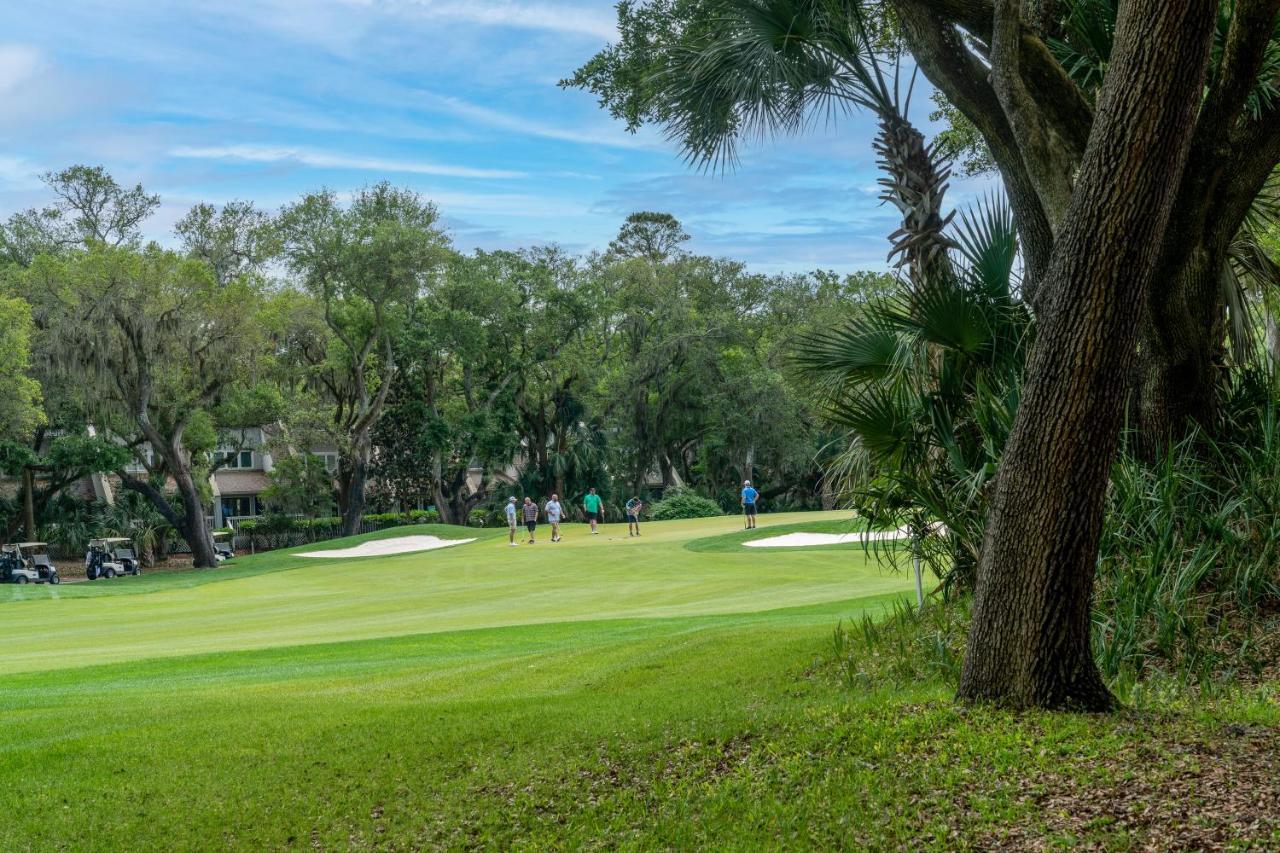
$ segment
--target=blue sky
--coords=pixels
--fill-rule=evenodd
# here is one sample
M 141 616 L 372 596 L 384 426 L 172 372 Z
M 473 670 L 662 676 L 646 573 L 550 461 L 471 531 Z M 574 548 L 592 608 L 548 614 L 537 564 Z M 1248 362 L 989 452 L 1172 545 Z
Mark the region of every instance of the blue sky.
M 382 179 L 413 187 L 437 203 L 459 249 L 504 248 L 553 243 L 581 252 L 605 246 L 629 211 L 646 209 L 670 211 L 685 223 L 697 252 L 742 259 L 759 271 L 882 268 L 895 214 L 876 199 L 871 121 L 855 116 L 797 137 L 749 145 L 736 171 L 707 175 L 689 167 L 656 129 L 630 135 L 586 94 L 555 86 L 615 35 L 612 3 L 581 0 L 257 0 L 41 0 L 0 6 L 0 215 L 44 200 L 38 174 L 74 163 L 103 164 L 122 182 L 141 182 L 165 201 L 148 234 L 167 241 L 172 223 L 195 202 L 249 199 L 271 210 L 321 185 L 345 192 Z M 957 181 L 951 199 L 960 203 L 986 187 L 982 181 Z

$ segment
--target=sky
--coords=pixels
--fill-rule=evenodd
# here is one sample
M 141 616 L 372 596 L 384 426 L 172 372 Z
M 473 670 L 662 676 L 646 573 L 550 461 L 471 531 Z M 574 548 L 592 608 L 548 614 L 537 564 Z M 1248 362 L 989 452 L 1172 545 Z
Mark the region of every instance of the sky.
M 612 0 L 58 0 L 0 3 L 0 217 L 47 201 L 39 175 L 73 164 L 103 165 L 123 184 L 140 183 L 163 198 L 161 210 L 147 225 L 147 237 L 171 243 L 173 225 L 194 203 L 250 200 L 271 211 L 321 186 L 345 193 L 382 180 L 413 188 L 437 204 L 458 250 L 557 244 L 574 253 L 604 248 L 628 213 L 641 210 L 669 211 L 684 223 L 695 252 L 741 260 L 758 272 L 882 269 L 896 217 L 877 197 L 872 120 L 857 115 L 819 124 L 801 136 L 751 142 L 733 171 L 706 173 L 688 164 L 658 128 L 630 134 L 586 93 L 556 86 L 616 35 Z M 950 200 L 961 204 L 985 190 L 985 182 L 956 180 Z M 926 126 L 927 99 L 917 94 L 914 119 Z

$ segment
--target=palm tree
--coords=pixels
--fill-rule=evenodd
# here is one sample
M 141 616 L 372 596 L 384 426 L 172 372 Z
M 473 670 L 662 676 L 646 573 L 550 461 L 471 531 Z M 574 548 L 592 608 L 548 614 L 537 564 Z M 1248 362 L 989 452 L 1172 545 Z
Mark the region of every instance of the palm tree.
M 794 362 L 825 399 L 829 419 L 847 430 L 847 445 L 827 474 L 833 487 L 873 523 L 887 525 L 914 524 L 924 536 L 923 555 L 948 585 L 968 588 L 972 583 L 986 516 L 986 487 L 993 476 L 1017 408 L 1021 376 L 1031 335 L 1031 318 L 1017 295 L 1017 238 L 1012 216 L 1005 202 L 992 199 L 960 218 L 945 275 L 905 281 L 903 294 L 875 303 L 844 326 L 806 338 L 799 347 Z
M 126 537 L 132 540 L 143 565 L 149 567 L 154 565 L 158 548 L 163 542 L 171 527 L 162 515 L 143 496 L 130 492 L 122 492 L 112 504 L 102 506 L 96 516 L 97 535 Z
M 654 82 L 668 130 L 695 161 L 714 166 L 730 165 L 744 136 L 799 132 L 815 119 L 855 110 L 872 111 L 881 125 L 874 145 L 882 172 L 882 198 L 899 209 L 903 225 L 891 235 L 890 258 L 903 273 L 904 291 L 899 297 L 873 306 L 850 324 L 804 342 L 795 361 L 825 397 L 832 421 L 848 430 L 848 444 L 827 477 L 875 521 L 943 521 L 951 536 L 927 538 L 925 554 L 939 574 L 966 585 L 971 583 L 984 521 L 984 492 L 1013 417 L 1031 320 L 1018 298 L 1014 271 L 1017 243 L 1012 217 L 1004 202 L 988 202 L 951 235 L 951 217 L 942 213 L 950 165 L 907 119 L 914 75 L 903 96 L 898 63 L 887 59 L 857 0 L 709 0 L 708 24 L 690 37 Z
M 893 244 L 889 257 L 915 281 L 931 275 L 934 264 L 945 263 L 949 243 L 944 233 L 950 219 L 941 212 L 950 169 L 908 119 L 914 73 L 903 96 L 899 83 L 899 64 L 882 59 L 877 41 L 856 0 L 709 0 L 708 24 L 677 52 L 653 83 L 663 99 L 662 111 L 669 135 L 683 146 L 690 160 L 713 167 L 726 167 L 736 161 L 736 147 L 744 136 L 800 132 L 817 118 L 864 109 L 876 114 L 881 128 L 874 144 L 884 173 L 882 198 L 900 209 L 904 224 L 889 238 Z

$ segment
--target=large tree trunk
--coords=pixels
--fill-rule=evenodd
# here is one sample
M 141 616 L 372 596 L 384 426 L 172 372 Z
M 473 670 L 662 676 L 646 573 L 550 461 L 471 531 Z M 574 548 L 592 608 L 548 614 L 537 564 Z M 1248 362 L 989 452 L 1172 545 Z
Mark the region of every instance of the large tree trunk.
M 959 690 L 960 699 L 1015 706 L 1105 710 L 1114 703 L 1091 656 L 1090 607 L 1103 503 L 1138 326 L 1177 184 L 1184 166 L 1203 80 L 1216 8 L 1213 0 L 1130 0 L 1121 6 L 1112 62 L 1070 206 L 1055 243 L 1045 277 L 1035 349 L 1030 358 L 1021 405 L 1002 460 L 979 565 L 973 620 Z
M 179 470 L 173 472 L 174 481 L 183 505 L 185 517 L 179 525 L 179 530 L 191 548 L 194 566 L 202 568 L 216 567 L 217 563 L 210 530 L 205 522 L 205 507 L 201 498 L 190 469 L 184 466 Z
M 125 472 L 118 472 L 123 486 L 146 497 L 152 505 L 181 536 L 191 549 L 193 564 L 199 568 L 215 567 L 217 563 L 210 531 L 205 523 L 204 507 L 190 470 L 180 456 L 178 462 L 166 461 L 183 505 L 183 515 L 178 515 L 164 492 L 147 482 L 139 480 Z
M 446 524 L 456 524 L 452 495 L 446 492 L 441 481 L 437 479 L 433 487 L 435 507 L 440 516 L 441 523 Z
M 341 523 L 339 536 L 351 536 L 359 533 L 363 517 L 365 502 L 365 495 L 371 452 L 370 434 L 366 430 L 356 436 L 339 477 L 339 499 Z

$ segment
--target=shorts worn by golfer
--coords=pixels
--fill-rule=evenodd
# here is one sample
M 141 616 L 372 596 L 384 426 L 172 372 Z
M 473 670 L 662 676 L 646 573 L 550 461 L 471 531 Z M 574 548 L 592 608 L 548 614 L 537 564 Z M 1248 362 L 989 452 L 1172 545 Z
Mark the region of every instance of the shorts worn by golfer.
M 537 520 L 529 520 L 524 523 L 529 533 L 533 533 L 537 526 Z
M 599 510 L 586 513 L 587 521 L 603 522 L 603 515 L 602 511 Z
M 638 524 L 638 518 L 635 514 L 631 513 L 627 513 L 626 517 L 628 524 Z
M 756 516 L 756 505 L 753 503 L 748 503 L 744 505 L 744 511 L 746 515 L 751 516 Z

